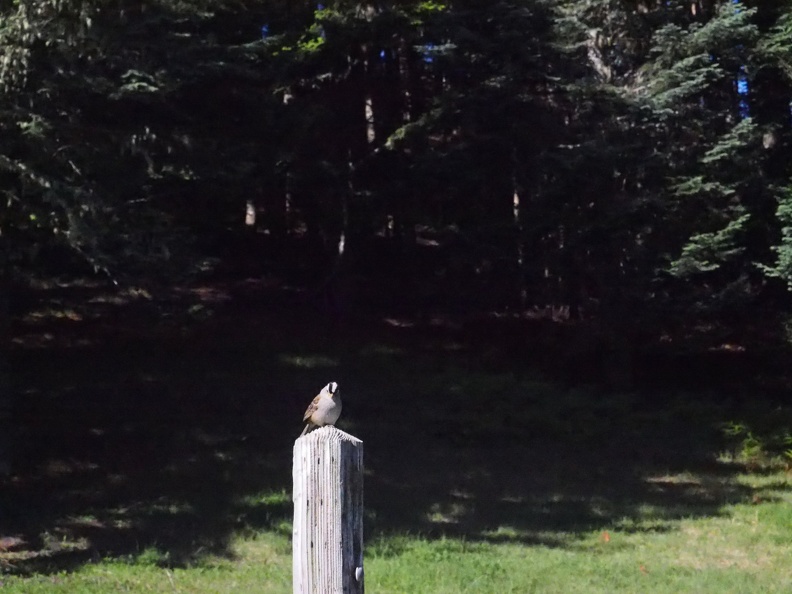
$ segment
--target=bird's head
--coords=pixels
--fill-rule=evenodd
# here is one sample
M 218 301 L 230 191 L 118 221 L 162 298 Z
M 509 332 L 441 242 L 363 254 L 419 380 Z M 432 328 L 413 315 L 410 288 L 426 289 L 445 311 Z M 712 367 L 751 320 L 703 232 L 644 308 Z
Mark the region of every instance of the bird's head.
M 325 386 L 323 390 L 332 397 L 338 396 L 339 392 L 339 385 L 335 382 L 330 382 Z

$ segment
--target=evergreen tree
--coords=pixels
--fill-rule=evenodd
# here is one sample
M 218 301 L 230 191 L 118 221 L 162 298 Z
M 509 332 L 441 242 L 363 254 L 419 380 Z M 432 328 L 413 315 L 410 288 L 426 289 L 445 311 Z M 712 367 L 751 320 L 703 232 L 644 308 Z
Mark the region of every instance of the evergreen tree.
M 645 324 L 650 311 L 663 323 L 692 312 L 722 320 L 762 295 L 768 276 L 787 280 L 790 99 L 789 9 L 779 4 L 722 1 L 545 0 L 297 3 L 263 0 L 231 4 L 220 0 L 116 6 L 89 1 L 8 3 L 1 9 L 2 95 L 0 164 L 7 207 L 0 226 L 13 262 L 31 261 L 65 245 L 111 277 L 176 275 L 193 269 L 200 251 L 229 255 L 254 244 L 269 251 L 251 257 L 317 286 L 356 276 L 378 279 L 377 286 L 412 284 L 427 302 L 500 308 L 554 305 L 616 325 Z M 244 233 L 245 207 L 256 214 L 255 233 Z

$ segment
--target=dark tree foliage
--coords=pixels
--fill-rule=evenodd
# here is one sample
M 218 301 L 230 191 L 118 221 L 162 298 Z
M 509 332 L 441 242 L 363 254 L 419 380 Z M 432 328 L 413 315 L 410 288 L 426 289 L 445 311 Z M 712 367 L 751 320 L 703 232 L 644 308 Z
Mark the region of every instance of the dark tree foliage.
M 792 282 L 792 186 L 789 181 L 792 17 L 787 3 L 702 0 L 578 0 L 314 2 L 200 0 L 196 2 L 21 1 L 0 4 L 0 72 L 2 76 L 0 167 L 5 208 L 0 223 L 9 263 L 23 276 L 46 262 L 50 273 L 75 272 L 79 261 L 114 279 L 184 278 L 215 263 L 229 268 L 244 254 L 262 272 L 285 276 L 325 292 L 333 306 L 346 310 L 371 306 L 470 311 L 556 307 L 578 318 L 600 320 L 624 333 L 639 325 L 655 333 L 699 320 L 739 328 L 750 321 L 751 308 L 768 302 L 782 316 Z

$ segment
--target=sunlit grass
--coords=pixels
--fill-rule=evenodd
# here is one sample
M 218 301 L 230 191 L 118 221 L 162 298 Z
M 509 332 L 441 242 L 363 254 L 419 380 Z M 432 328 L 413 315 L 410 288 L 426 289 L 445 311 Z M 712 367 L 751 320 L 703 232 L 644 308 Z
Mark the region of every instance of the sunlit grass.
M 434 594 L 526 592 L 571 593 L 655 592 L 660 593 L 782 593 L 792 589 L 792 500 L 787 473 L 780 471 L 766 475 L 741 474 L 736 480 L 753 488 L 771 488 L 763 492 L 766 500 L 725 506 L 718 516 L 659 522 L 653 508 L 642 509 L 642 517 L 617 520 L 575 537 L 561 533 L 529 534 L 506 525 L 486 533 L 476 540 L 408 534 L 372 537 L 366 552 L 366 586 L 368 591 L 384 594 Z M 288 535 L 262 532 L 233 540 L 230 556 L 208 556 L 191 567 L 170 567 L 167 553 L 151 547 L 126 558 L 101 560 L 83 565 L 72 573 L 2 578 L 3 592 L 23 594 L 134 592 L 173 592 L 197 594 L 285 594 L 291 591 L 291 555 Z M 249 496 L 249 503 L 282 503 L 286 494 L 269 492 Z M 688 473 L 658 478 L 665 482 L 706 482 Z M 530 539 L 539 537 L 545 544 L 533 544 Z

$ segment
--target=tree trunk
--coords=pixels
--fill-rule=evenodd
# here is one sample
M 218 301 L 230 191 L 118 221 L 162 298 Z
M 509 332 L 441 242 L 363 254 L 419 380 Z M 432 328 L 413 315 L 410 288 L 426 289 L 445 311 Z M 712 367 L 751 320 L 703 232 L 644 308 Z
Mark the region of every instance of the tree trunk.
M 523 208 L 521 202 L 521 197 L 522 189 L 518 181 L 516 151 L 512 150 L 512 194 L 513 222 L 516 234 L 517 285 L 518 289 L 520 310 L 525 311 L 527 307 L 527 288 L 525 280 L 525 260 L 524 227 L 522 219 Z
M 8 474 L 11 468 L 11 457 L 12 435 L 11 416 L 13 404 L 10 376 L 9 353 L 11 341 L 10 332 L 10 269 L 7 257 L 8 242 L 0 230 L 0 478 Z

